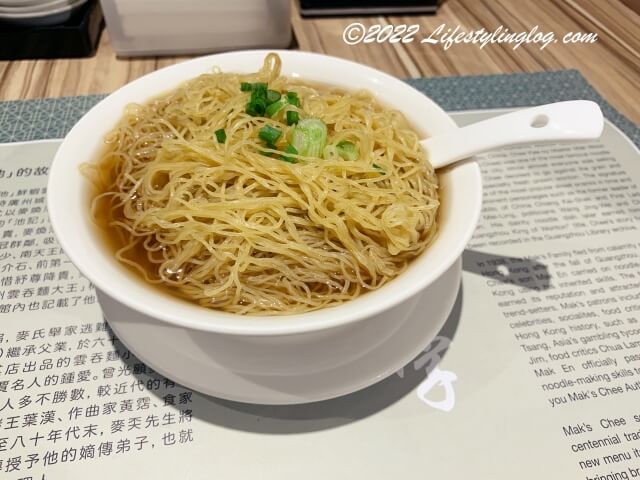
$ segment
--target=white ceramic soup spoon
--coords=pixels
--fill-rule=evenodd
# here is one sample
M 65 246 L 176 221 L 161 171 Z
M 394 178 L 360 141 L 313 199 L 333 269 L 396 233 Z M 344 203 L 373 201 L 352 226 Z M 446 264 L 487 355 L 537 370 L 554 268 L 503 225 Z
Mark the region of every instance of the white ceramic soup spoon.
M 554 103 L 523 109 L 475 123 L 444 134 L 423 140 L 420 143 L 426 151 L 429 160 L 435 169 L 441 168 L 479 153 L 505 146 L 524 143 L 530 143 L 595 139 L 600 137 L 604 124 L 602 112 L 596 102 L 581 100 Z

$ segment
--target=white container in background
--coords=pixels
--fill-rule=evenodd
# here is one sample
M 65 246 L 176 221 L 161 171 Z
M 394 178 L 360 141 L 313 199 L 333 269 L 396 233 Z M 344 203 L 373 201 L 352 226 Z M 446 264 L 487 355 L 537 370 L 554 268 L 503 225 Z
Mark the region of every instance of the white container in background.
M 248 48 L 287 48 L 291 41 L 290 0 L 100 0 L 112 46 L 119 56 L 192 54 Z

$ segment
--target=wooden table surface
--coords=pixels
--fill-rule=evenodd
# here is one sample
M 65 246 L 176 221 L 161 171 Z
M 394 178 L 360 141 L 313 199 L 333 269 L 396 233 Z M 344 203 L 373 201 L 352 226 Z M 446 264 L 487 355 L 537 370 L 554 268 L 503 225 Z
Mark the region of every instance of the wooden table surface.
M 300 17 L 296 1 L 292 0 L 292 23 L 295 39 L 295 48 L 331 54 L 365 63 L 402 78 L 409 77 L 488 74 L 566 69 L 578 69 L 597 90 L 616 108 L 636 123 L 640 123 L 640 16 L 636 0 L 539 0 L 532 2 L 517 0 L 446 0 L 435 15 L 319 18 L 309 19 Z M 0 100 L 66 96 L 111 92 L 129 81 L 158 68 L 184 60 L 189 57 L 140 58 L 132 59 L 117 58 L 109 42 L 109 34 L 105 31 L 102 35 L 98 51 L 94 57 L 82 59 L 36 60 L 0 62 Z M 441 24 L 469 31 L 483 28 L 491 32 L 501 25 L 513 32 L 529 32 L 536 24 L 541 32 L 553 32 L 560 39 L 568 32 L 598 33 L 598 41 L 592 44 L 565 45 L 560 41 L 541 50 L 538 44 L 523 45 L 518 50 L 507 44 L 493 44 L 480 49 L 478 45 L 454 45 L 445 52 L 441 45 L 422 44 L 418 41 L 405 44 L 397 43 L 346 45 L 341 37 L 345 27 L 354 22 L 360 22 L 366 26 L 374 24 L 420 24 L 422 37 L 427 36 Z

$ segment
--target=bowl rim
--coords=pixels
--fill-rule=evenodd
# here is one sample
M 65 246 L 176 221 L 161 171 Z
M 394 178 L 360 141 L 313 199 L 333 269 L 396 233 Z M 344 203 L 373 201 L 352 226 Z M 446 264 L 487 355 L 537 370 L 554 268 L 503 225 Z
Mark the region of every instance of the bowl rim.
M 391 308 L 426 288 L 438 278 L 458 259 L 472 235 L 479 219 L 482 196 L 482 186 L 479 165 L 474 161 L 464 162 L 448 169 L 465 169 L 478 187 L 472 200 L 474 206 L 464 232 L 450 248 L 452 253 L 443 261 L 420 277 L 420 281 L 408 282 L 390 298 L 380 299 L 389 285 L 398 285 L 407 275 L 407 270 L 384 286 L 341 304 L 305 313 L 285 315 L 241 315 L 208 308 L 159 292 L 175 308 L 169 309 L 130 295 L 114 281 L 107 281 L 85 264 L 66 240 L 73 233 L 60 230 L 66 213 L 57 207 L 55 184 L 61 182 L 57 179 L 64 174 L 63 159 L 67 145 L 75 141 L 83 124 L 99 117 L 101 110 L 109 108 L 128 92 L 150 81 L 153 77 L 191 67 L 201 63 L 211 66 L 224 63 L 224 57 L 262 57 L 270 52 L 278 53 L 285 63 L 287 57 L 306 57 L 306 61 L 321 60 L 327 62 L 334 62 L 344 68 L 359 69 L 363 74 L 369 74 L 379 81 L 390 82 L 407 91 L 417 92 L 425 103 L 439 115 L 448 128 L 457 128 L 455 121 L 435 102 L 406 82 L 374 68 L 337 57 L 309 52 L 271 49 L 261 49 L 230 52 L 199 57 L 151 72 L 119 88 L 92 107 L 72 128 L 66 135 L 51 164 L 47 193 L 47 204 L 52 228 L 63 250 L 80 272 L 91 281 L 98 290 L 126 306 L 161 321 L 195 330 L 224 334 L 250 336 L 283 336 L 323 331 L 361 321 Z M 360 302 L 357 312 L 348 306 L 365 297 L 374 301 Z M 164 91 L 156 89 L 139 102 L 143 102 Z M 410 262 L 415 266 L 427 250 Z M 178 308 L 184 312 L 179 315 L 174 314 Z M 129 271 L 125 275 L 134 276 Z
M 46 7 L 43 9 L 31 10 L 32 5 L 27 5 L 21 8 L 17 11 L 11 8 L 11 11 L 0 10 L 0 18 L 11 20 L 19 20 L 38 19 L 56 15 L 68 12 L 86 3 L 89 0 L 69 0 L 68 2 L 62 3 L 55 2 L 54 7 Z M 23 10 L 23 8 L 28 8 L 28 10 Z
M 0 13 L 7 14 L 39 13 L 44 15 L 61 7 L 66 7 L 80 0 L 47 0 L 41 3 L 20 5 L 11 6 L 7 6 L 0 2 Z

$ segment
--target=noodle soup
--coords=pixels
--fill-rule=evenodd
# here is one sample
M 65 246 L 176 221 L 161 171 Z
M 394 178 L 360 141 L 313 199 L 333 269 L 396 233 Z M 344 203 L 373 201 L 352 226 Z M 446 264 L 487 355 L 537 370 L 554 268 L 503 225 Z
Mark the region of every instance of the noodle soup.
M 246 75 L 218 72 L 201 76 L 144 105 L 130 105 L 119 123 L 106 139 L 106 149 L 99 162 L 82 167 L 97 189 L 92 206 L 93 217 L 108 236 L 116 257 L 149 282 L 167 287 L 171 292 L 204 306 L 241 314 L 266 315 L 300 313 L 341 303 L 382 286 L 400 274 L 434 239 L 439 205 L 437 178 L 418 143 L 419 138 L 400 113 L 383 107 L 366 91 L 349 92 L 280 76 L 280 58 L 271 53 L 258 73 Z

